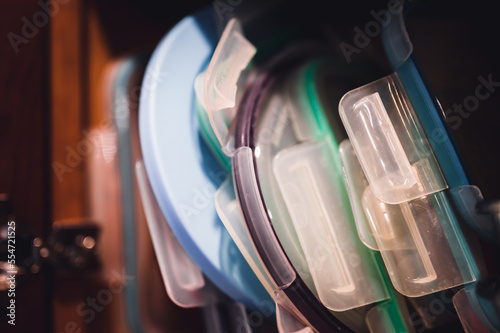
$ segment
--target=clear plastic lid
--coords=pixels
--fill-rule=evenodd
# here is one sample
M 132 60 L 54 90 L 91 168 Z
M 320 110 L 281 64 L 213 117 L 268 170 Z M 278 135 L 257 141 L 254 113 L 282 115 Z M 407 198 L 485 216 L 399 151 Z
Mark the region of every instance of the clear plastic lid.
M 365 191 L 362 200 L 364 209 L 393 284 L 397 290 L 405 296 L 416 297 L 436 292 L 475 281 L 477 273 L 474 264 L 470 262 L 470 255 L 464 247 L 464 240 L 453 212 L 444 192 L 435 193 L 395 205 L 382 202 L 373 192 L 370 185 Z
M 206 72 L 197 78 L 195 85 L 197 92 L 198 98 L 204 101 L 204 106 L 208 114 L 215 133 L 220 143 L 223 147 L 227 146 L 228 133 L 231 121 L 234 117 L 237 95 L 237 83 L 243 70 L 247 67 L 250 61 L 256 52 L 256 48 L 244 37 L 240 22 L 233 18 L 228 23 L 224 31 L 216 48 Z M 201 90 L 201 82 L 203 83 Z
M 331 167 L 336 165 L 333 156 L 335 152 L 331 138 L 325 137 L 324 139 L 294 146 L 279 153 L 274 159 L 274 171 L 306 257 L 319 297 L 325 306 L 336 311 L 343 311 L 380 301 L 388 298 L 382 279 L 369 250 L 360 243 L 354 228 L 354 223 L 341 174 Z
M 349 92 L 343 97 L 339 104 L 340 115 L 349 137 L 374 194 L 382 201 L 391 204 L 397 204 L 418 198 L 445 189 L 447 186 L 428 141 L 397 74 L 393 74 Z
M 204 305 L 206 300 L 203 296 L 201 289 L 206 285 L 201 271 L 184 250 L 168 226 L 159 207 L 156 202 L 142 161 L 138 161 L 136 164 L 135 172 L 146 218 L 149 228 L 152 241 L 167 292 L 171 300 L 176 304 L 182 307 L 200 307 Z

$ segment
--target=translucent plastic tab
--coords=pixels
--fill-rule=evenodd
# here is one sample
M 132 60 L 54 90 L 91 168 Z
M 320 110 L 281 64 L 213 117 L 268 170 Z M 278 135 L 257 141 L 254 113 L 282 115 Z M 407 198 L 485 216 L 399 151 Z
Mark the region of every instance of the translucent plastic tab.
M 337 311 L 343 311 L 386 299 L 388 296 L 379 271 L 369 250 L 359 242 L 350 209 L 341 174 L 334 171 L 333 145 L 330 139 L 326 138 L 321 141 L 296 145 L 279 153 L 274 159 L 274 172 L 303 249 L 320 299 L 327 308 Z
M 495 243 L 497 235 L 494 218 L 491 214 L 480 214 L 478 210 L 478 206 L 484 199 L 482 193 L 478 187 L 470 185 L 466 185 L 450 189 L 449 191 L 454 201 L 457 211 L 472 229 L 482 238 L 492 243 Z
M 349 140 L 344 140 L 339 147 L 339 153 L 343 169 L 344 176 L 349 197 L 355 220 L 357 230 L 361 241 L 368 247 L 377 251 L 378 246 L 369 223 L 368 223 L 362 204 L 362 196 L 368 184 L 367 180 L 352 146 Z
M 438 164 L 416 115 L 396 73 L 347 93 L 340 102 L 339 108 L 341 118 L 362 167 L 375 195 L 381 200 L 388 203 L 396 204 L 410 200 L 442 190 L 447 187 Z
M 455 294 L 453 298 L 453 304 L 456 310 L 464 330 L 467 333 L 486 333 L 499 332 L 484 314 L 484 313 L 479 305 L 474 291 L 467 288 L 464 288 Z
M 146 174 L 142 161 L 136 162 L 136 176 L 145 214 L 150 232 L 152 241 L 167 292 L 171 300 L 176 304 L 182 307 L 199 307 L 204 305 L 204 298 L 201 291 L 205 284 L 203 276 L 200 270 L 184 250 L 174 235 L 169 228 L 160 209 L 157 204 Z
M 272 296 L 276 287 L 274 285 L 271 281 L 267 272 L 263 266 L 257 253 L 256 252 L 244 221 L 240 206 L 235 194 L 233 182 L 231 178 L 225 180 L 217 192 L 215 198 L 215 203 L 218 214 L 232 238 L 251 267 L 254 272 L 268 292 Z
M 215 133 L 221 145 L 225 145 L 226 140 L 230 123 L 234 115 L 232 111 L 236 104 L 237 83 L 241 73 L 245 69 L 256 52 L 256 48 L 243 36 L 241 25 L 237 19 L 231 19 L 227 25 L 216 48 L 207 70 L 204 76 L 203 95 L 205 102 L 205 107 L 208 113 Z
M 370 223 L 383 259 L 395 288 L 405 296 L 414 297 L 421 296 L 468 283 L 476 280 L 476 273 L 470 256 L 462 246 L 463 241 L 458 224 L 444 193 L 441 192 L 409 201 L 398 205 L 393 205 L 382 202 L 368 186 L 363 195 L 363 205 L 367 218 Z

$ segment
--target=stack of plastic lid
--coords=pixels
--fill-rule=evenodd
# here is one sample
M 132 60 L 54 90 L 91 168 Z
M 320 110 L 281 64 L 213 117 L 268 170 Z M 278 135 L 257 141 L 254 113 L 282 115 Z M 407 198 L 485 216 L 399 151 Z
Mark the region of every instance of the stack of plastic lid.
M 479 265 L 459 225 L 459 219 L 466 219 L 481 230 L 491 222 L 475 215 L 473 207 L 481 198 L 479 190 L 459 178 L 465 175 L 452 146 L 437 148 L 428 141 L 430 131 L 442 124 L 428 104 L 430 91 L 415 86 L 418 73 L 401 71 L 346 93 L 338 105 L 332 104 L 329 95 L 342 93 L 342 82 L 354 79 L 322 45 L 309 41 L 291 42 L 251 63 L 260 48 L 248 41 L 238 20 L 231 19 L 218 40 L 211 10 L 203 10 L 179 23 L 162 41 L 149 63 L 143 86 L 140 109 L 140 132 L 144 163 L 138 162 L 136 170 L 152 236 L 169 295 L 180 305 L 204 307 L 231 301 L 212 288 L 204 276 L 228 297 L 271 321 L 274 315 L 280 332 L 313 331 L 399 332 L 412 330 L 406 297 L 422 297 L 472 283 L 480 277 Z M 399 16 L 386 30 L 389 50 L 401 69 L 409 58 L 412 46 L 404 36 L 402 20 Z M 148 90 L 148 74 L 155 85 Z M 340 119 L 327 116 L 339 112 Z
M 388 292 L 374 253 L 362 245 L 355 231 L 352 213 L 349 206 L 333 136 L 326 119 L 313 80 L 329 61 L 316 60 L 299 67 L 291 81 L 296 84 L 280 90 L 280 83 L 276 81 L 277 91 L 268 91 L 257 84 L 256 97 L 267 95 L 271 96 L 260 112 L 264 113 L 270 123 L 256 131 L 268 136 L 256 143 L 236 148 L 239 139 L 249 137 L 246 132 L 235 138 L 228 134 L 232 116 L 237 113 L 239 118 L 247 110 L 235 110 L 237 94 L 237 82 L 242 70 L 246 67 L 255 50 L 244 38 L 238 23 L 234 19 L 228 25 L 220 40 L 208 69 L 197 78 L 199 115 L 206 140 L 226 168 L 231 168 L 222 154 L 222 150 L 232 157 L 233 176 L 238 190 L 245 193 L 244 198 L 239 195 L 239 206 L 232 182 L 228 179 L 221 187 L 216 197 L 216 205 L 221 218 L 263 283 L 269 288 L 275 288 L 277 306 L 293 313 L 314 329 L 324 330 L 333 325 L 341 326 L 325 308 L 336 311 L 334 316 L 358 331 L 366 330 L 364 306 L 385 300 L 394 295 Z M 263 209 L 268 203 L 277 207 L 278 216 L 271 223 L 281 231 L 280 235 L 295 263 L 306 263 L 298 274 L 285 254 L 279 252 L 273 257 L 272 251 L 280 251 L 280 243 L 269 226 L 268 216 Z M 297 49 L 279 56 L 266 74 L 255 79 L 256 83 L 275 81 L 268 73 L 285 64 L 303 61 L 308 58 Z M 399 307 L 385 304 L 378 309 L 390 309 L 397 324 L 404 326 Z M 257 180 L 262 176 L 274 194 L 266 202 L 260 195 L 262 181 Z M 235 129 L 256 127 L 250 121 L 257 118 L 247 114 Z M 383 328 L 378 315 L 382 311 L 366 316 Z M 258 176 L 253 166 L 253 153 L 260 163 Z M 212 122 L 213 132 L 208 127 L 207 118 Z M 332 201 L 337 203 L 333 209 L 327 205 Z M 252 90 L 248 88 L 245 96 L 252 96 Z M 246 232 L 243 220 L 247 223 L 250 235 Z M 311 288 L 320 300 L 311 295 Z M 367 321 L 372 328 L 378 325 Z M 395 321 L 388 321 L 386 325 L 393 325 Z M 252 242 L 257 247 L 257 254 L 253 248 Z M 254 105 L 259 105 L 261 101 L 253 101 Z M 303 182 L 296 183 L 302 176 Z M 303 277 L 309 277 L 307 284 Z

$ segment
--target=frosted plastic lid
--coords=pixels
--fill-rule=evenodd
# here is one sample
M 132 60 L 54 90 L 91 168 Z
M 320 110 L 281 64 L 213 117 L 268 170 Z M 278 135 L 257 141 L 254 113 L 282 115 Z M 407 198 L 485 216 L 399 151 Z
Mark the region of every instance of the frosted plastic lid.
M 349 137 L 374 194 L 382 201 L 391 204 L 396 204 L 410 200 L 445 189 L 447 186 L 428 141 L 397 74 L 393 74 L 349 92 L 343 97 L 339 104 L 340 115 Z
M 303 92 L 307 83 L 304 74 L 310 71 L 319 71 L 323 62 L 317 60 L 301 67 L 297 72 L 300 82 L 288 86 L 284 93 L 287 97 L 292 126 L 297 140 L 304 143 L 296 144 L 278 153 L 273 160 L 274 173 L 307 261 L 319 297 L 325 306 L 334 311 L 343 311 L 356 308 L 388 298 L 379 270 L 370 251 L 360 242 L 354 227 L 354 221 L 347 196 L 337 153 L 337 147 L 320 102 L 307 94 L 297 92 L 295 87 L 302 85 Z
M 228 23 L 222 35 L 213 55 L 205 74 L 198 79 L 199 81 L 203 76 L 203 95 L 199 96 L 204 101 L 204 105 L 215 133 L 221 145 L 226 146 L 228 131 L 231 122 L 234 117 L 234 107 L 236 106 L 237 90 L 237 83 L 241 73 L 245 69 L 256 52 L 256 48 L 243 36 L 241 25 L 237 19 L 233 18 Z M 196 83 L 197 90 L 201 91 L 200 83 Z

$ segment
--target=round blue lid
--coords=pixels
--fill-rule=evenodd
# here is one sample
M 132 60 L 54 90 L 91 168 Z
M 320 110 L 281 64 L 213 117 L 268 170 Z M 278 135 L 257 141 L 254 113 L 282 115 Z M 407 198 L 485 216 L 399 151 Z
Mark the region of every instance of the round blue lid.
M 195 109 L 194 79 L 207 66 L 218 40 L 215 23 L 215 18 L 211 8 L 206 8 L 180 21 L 162 40 L 152 55 L 143 80 L 139 112 L 139 126 L 141 146 L 146 170 L 154 193 L 160 207 L 170 227 L 184 248 L 205 274 L 216 286 L 232 298 L 252 309 L 269 309 L 269 305 L 274 303 L 237 248 L 217 214 L 213 199 L 216 192 L 220 185 L 228 175 L 219 164 L 200 136 Z

